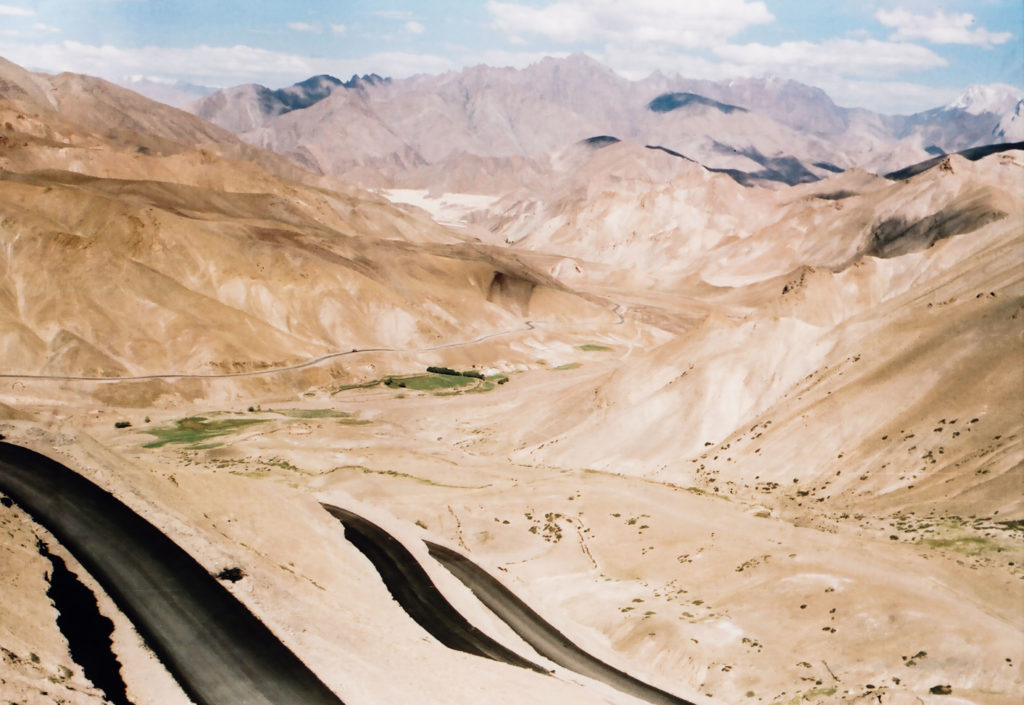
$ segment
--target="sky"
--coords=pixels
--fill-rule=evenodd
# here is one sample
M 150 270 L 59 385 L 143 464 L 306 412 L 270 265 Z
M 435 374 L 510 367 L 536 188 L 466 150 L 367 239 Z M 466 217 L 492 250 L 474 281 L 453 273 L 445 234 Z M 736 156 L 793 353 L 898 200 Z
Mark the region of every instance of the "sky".
M 693 78 L 722 79 L 770 74 L 823 87 L 838 104 L 890 113 L 908 113 L 948 104 L 970 84 L 1002 83 L 1024 88 L 1024 0 L 579 0 L 400 0 L 377 2 L 357 0 L 0 0 L 0 56 L 35 71 L 85 73 L 127 85 L 141 77 L 158 82 L 182 82 L 218 88 L 253 82 L 277 88 L 323 72 L 343 78 L 369 73 L 400 78 L 419 73 L 441 73 L 479 64 L 524 67 L 543 57 L 583 52 L 635 80 L 656 71 Z

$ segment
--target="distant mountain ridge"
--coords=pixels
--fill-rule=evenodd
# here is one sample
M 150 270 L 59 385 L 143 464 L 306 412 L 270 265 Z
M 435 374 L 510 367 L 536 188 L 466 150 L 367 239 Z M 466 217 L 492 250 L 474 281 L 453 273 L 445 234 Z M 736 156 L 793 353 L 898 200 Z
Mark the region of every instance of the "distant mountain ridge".
M 259 127 L 274 117 L 309 107 L 326 98 L 337 89 L 355 90 L 390 82 L 390 78 L 384 78 L 374 73 L 361 76 L 353 75 L 347 82 L 326 74 L 317 75 L 284 88 L 274 90 L 258 84 L 248 84 L 223 90 L 197 100 L 186 107 L 190 112 L 214 124 L 234 132 L 241 132 Z
M 470 188 L 483 188 L 467 169 L 477 174 L 486 160 L 528 159 L 540 170 L 562 148 L 599 135 L 663 147 L 747 183 L 792 184 L 826 177 L 829 173 L 856 167 L 883 174 L 934 156 L 1014 138 L 1022 123 L 1010 113 L 991 112 L 1009 105 L 1015 88 L 974 86 L 949 105 L 907 116 L 882 115 L 864 109 L 839 107 L 822 89 L 775 77 L 713 81 L 655 74 L 632 82 L 584 54 L 560 59 L 546 58 L 524 69 L 481 67 L 391 81 L 372 74 L 343 83 L 322 75 L 277 91 L 254 85 L 230 88 L 194 103 L 194 113 L 238 134 L 243 140 L 290 157 L 308 169 L 351 179 L 365 186 L 428 186 L 440 168 L 447 183 L 463 180 Z

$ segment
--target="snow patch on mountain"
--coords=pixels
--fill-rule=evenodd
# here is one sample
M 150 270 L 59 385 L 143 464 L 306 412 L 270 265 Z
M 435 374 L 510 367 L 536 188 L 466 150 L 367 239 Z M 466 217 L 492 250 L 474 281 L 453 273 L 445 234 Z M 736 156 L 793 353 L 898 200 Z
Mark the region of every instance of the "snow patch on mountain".
M 1024 91 L 1017 87 L 1006 84 L 972 84 L 952 102 L 945 107 L 950 110 L 959 109 L 975 115 L 987 112 L 1001 115 L 1012 110 L 1015 104 L 1024 97 Z

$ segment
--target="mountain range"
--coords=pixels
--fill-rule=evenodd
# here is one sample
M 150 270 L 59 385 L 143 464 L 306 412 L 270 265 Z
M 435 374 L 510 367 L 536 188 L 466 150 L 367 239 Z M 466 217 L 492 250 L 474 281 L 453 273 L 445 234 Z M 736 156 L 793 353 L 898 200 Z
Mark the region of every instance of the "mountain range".
M 412 186 L 424 183 L 424 173 L 478 169 L 482 160 L 531 160 L 533 168 L 544 170 L 554 152 L 576 142 L 601 135 L 666 148 L 713 168 L 729 170 L 749 182 L 789 184 L 817 180 L 842 169 L 859 168 L 885 173 L 932 156 L 995 142 L 1024 140 L 1019 122 L 1014 120 L 1022 96 L 1010 86 L 973 86 L 947 106 L 907 116 L 893 116 L 837 106 L 821 89 L 772 77 L 718 81 L 696 80 L 656 73 L 643 80 L 630 81 L 583 54 L 561 59 L 545 59 L 523 70 L 480 66 L 436 76 L 422 75 L 397 81 L 370 76 L 343 82 L 320 76 L 277 92 L 255 85 L 227 89 L 194 102 L 190 111 L 237 134 L 247 142 L 278 152 L 313 170 L 359 181 L 365 185 Z M 281 96 L 297 96 L 291 104 Z

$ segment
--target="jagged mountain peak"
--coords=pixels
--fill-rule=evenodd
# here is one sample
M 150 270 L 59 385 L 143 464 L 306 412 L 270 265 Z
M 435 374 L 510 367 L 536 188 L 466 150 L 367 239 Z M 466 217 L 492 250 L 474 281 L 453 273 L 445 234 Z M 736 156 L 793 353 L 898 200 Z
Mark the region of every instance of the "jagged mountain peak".
M 217 125 L 235 132 L 244 132 L 261 127 L 273 118 L 286 113 L 307 108 L 323 100 L 339 89 L 352 90 L 362 90 L 369 86 L 374 86 L 390 83 L 391 79 L 373 73 L 360 76 L 355 74 L 346 82 L 328 74 L 316 75 L 287 87 L 274 90 L 259 84 L 250 84 L 224 89 L 192 103 L 189 109 L 195 114 Z
M 346 88 L 351 89 L 363 87 L 367 85 L 374 86 L 392 82 L 390 77 L 383 77 L 376 73 L 361 75 L 353 74 L 349 80 L 344 82 L 339 82 Z
M 960 109 L 974 115 L 978 115 L 985 112 L 1001 115 L 1013 110 L 1016 103 L 1024 97 L 1024 91 L 1017 87 L 1006 84 L 996 83 L 994 84 L 973 84 L 969 86 L 954 100 L 944 107 L 948 110 Z

